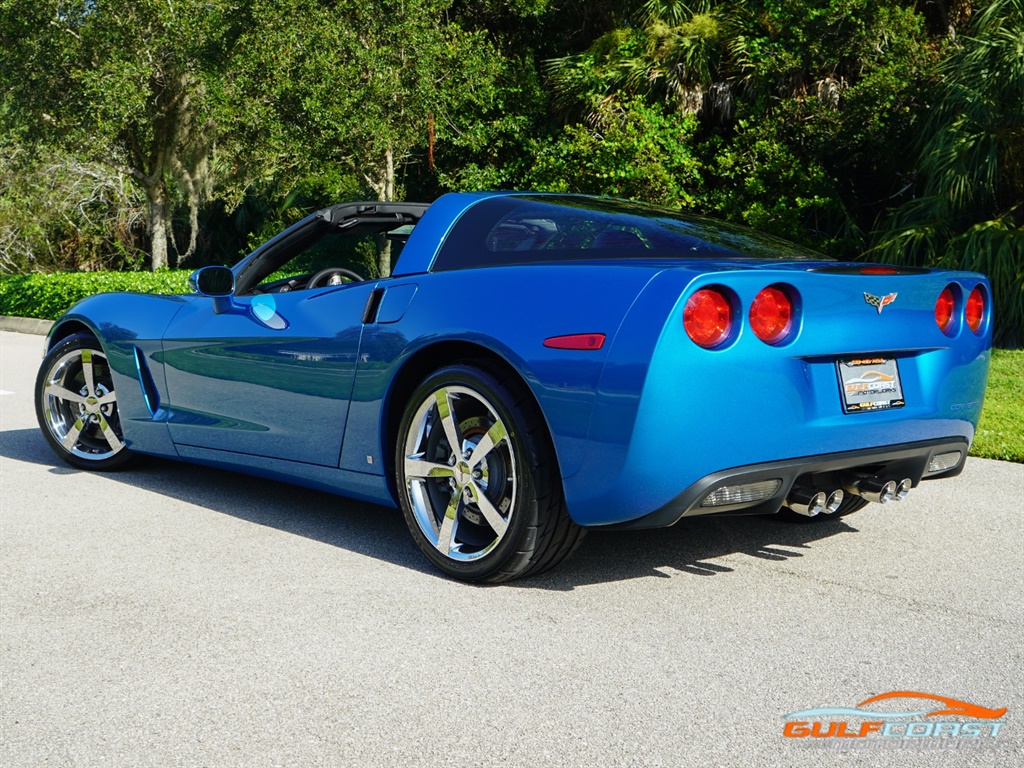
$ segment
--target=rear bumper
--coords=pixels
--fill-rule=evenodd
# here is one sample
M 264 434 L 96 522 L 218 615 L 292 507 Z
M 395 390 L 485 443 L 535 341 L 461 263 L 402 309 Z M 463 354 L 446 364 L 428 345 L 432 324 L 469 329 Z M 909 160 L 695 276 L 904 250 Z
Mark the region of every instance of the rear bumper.
M 712 473 L 695 482 L 668 503 L 653 512 L 635 520 L 607 526 L 594 526 L 604 530 L 620 530 L 664 527 L 673 525 L 682 518 L 711 514 L 773 514 L 779 511 L 794 485 L 798 484 L 825 490 L 841 487 L 843 477 L 861 474 L 897 480 L 910 477 L 915 487 L 921 480 L 951 477 L 961 473 L 970 447 L 964 438 L 951 438 L 899 444 L 885 447 L 826 454 L 744 466 Z M 710 495 L 723 488 L 773 480 L 780 481 L 778 489 L 768 498 L 759 501 L 717 506 L 702 506 Z M 928 472 L 929 465 L 937 455 L 961 452 L 955 464 L 939 471 Z

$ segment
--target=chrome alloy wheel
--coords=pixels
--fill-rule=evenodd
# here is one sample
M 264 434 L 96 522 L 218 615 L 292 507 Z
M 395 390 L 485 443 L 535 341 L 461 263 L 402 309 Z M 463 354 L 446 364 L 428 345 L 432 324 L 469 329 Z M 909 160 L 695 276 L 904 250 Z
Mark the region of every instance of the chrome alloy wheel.
M 403 451 L 404 461 L 405 492 L 416 523 L 423 535 L 443 556 L 459 562 L 473 562 L 492 552 L 504 538 L 509 528 L 517 499 L 517 475 L 516 458 L 506 426 L 491 403 L 479 393 L 466 387 L 450 385 L 436 390 L 421 402 L 411 421 Z
M 89 348 L 79 348 L 70 350 L 56 358 L 48 368 L 39 394 L 44 424 L 56 442 L 70 455 L 91 462 L 100 462 L 111 458 L 125 449 L 118 416 L 114 388 L 106 355 L 102 351 Z

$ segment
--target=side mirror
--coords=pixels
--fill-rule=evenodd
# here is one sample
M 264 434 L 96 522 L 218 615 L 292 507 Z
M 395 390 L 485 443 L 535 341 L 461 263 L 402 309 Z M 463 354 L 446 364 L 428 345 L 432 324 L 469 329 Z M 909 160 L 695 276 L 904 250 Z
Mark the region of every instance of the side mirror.
M 219 314 L 229 311 L 233 305 L 231 298 L 235 287 L 233 272 L 228 267 L 220 266 L 208 266 L 195 271 L 188 277 L 188 283 L 191 290 L 200 295 L 212 298 L 214 313 Z

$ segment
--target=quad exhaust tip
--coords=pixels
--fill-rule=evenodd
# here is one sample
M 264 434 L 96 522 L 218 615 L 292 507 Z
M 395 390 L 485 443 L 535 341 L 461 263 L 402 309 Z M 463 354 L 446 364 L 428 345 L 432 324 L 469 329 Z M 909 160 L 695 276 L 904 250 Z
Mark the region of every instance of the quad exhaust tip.
M 911 478 L 904 478 L 900 481 L 879 479 L 878 477 L 853 477 L 843 484 L 846 489 L 836 489 L 828 493 L 805 487 L 793 487 L 785 501 L 785 506 L 798 514 L 808 517 L 814 517 L 819 514 L 832 515 L 838 511 L 848 493 L 861 497 L 869 501 L 883 504 L 892 501 L 901 501 L 907 497 L 913 485 Z
M 907 497 L 912 486 L 911 478 L 905 478 L 899 481 L 890 480 L 886 481 L 876 477 L 866 477 L 856 479 L 846 484 L 846 490 L 870 501 L 883 504 L 893 500 L 901 501 Z
M 828 493 L 808 488 L 794 487 L 786 499 L 785 506 L 797 513 L 809 517 L 814 517 L 820 514 L 831 515 L 837 511 L 845 496 L 844 491 L 839 488 Z

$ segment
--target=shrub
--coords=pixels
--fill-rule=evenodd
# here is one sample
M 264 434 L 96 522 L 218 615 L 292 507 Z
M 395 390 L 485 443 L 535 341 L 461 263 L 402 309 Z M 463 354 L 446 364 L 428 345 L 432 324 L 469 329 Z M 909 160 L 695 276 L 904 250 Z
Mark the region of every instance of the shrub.
M 76 302 L 93 294 L 107 292 L 167 293 L 187 293 L 188 270 L 163 270 L 154 272 L 90 272 L 14 275 L 0 275 L 0 314 L 55 320 Z

